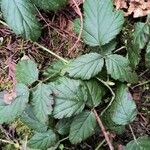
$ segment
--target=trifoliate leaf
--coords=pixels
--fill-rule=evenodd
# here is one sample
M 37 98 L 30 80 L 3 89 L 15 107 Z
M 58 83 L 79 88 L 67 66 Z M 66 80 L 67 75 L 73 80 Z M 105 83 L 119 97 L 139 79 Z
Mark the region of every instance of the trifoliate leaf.
M 148 41 L 150 32 L 150 28 L 148 24 L 146 23 L 138 22 L 137 24 L 136 22 L 135 29 L 135 30 L 133 34 L 133 44 L 138 45 L 139 50 L 140 49 L 143 49 Z
M 23 83 L 27 85 L 29 85 L 36 81 L 37 79 L 38 81 L 38 74 L 39 72 L 37 68 L 37 64 L 31 60 L 21 60 L 16 66 L 16 78 L 19 83 Z
M 22 114 L 21 117 L 21 121 L 25 124 L 30 128 L 38 132 L 46 132 L 48 127 L 43 123 L 42 123 L 38 120 L 33 112 L 32 107 L 28 106 Z
M 94 112 L 90 112 L 86 111 L 88 112 L 83 112 L 74 118 L 72 123 L 71 126 L 70 130 L 69 139 L 72 144 L 76 144 L 79 143 L 84 140 L 91 136 L 93 134 L 96 127 L 96 119 L 93 113 Z
M 4 123 L 8 123 L 12 121 L 14 121 L 14 119 L 21 115 L 25 108 L 27 103 L 28 103 L 29 96 L 29 92 L 27 87 L 23 84 L 17 84 L 16 87 L 16 96 L 12 102 L 11 104 L 6 104 L 3 99 L 4 97 L 3 93 L 0 94 L 0 117 L 1 115 L 0 120 L 0 124 Z
M 57 61 L 53 63 L 44 71 L 43 76 L 44 76 L 50 79 L 57 78 L 55 77 L 61 76 L 61 75 L 63 71 L 63 67 L 64 69 L 66 65 L 61 61 Z
M 125 150 L 149 150 L 150 148 L 150 138 L 146 136 L 142 136 L 144 137 L 140 137 L 136 140 L 138 141 L 134 141 L 134 140 L 128 143 L 124 149 Z
M 86 0 L 84 3 L 84 18 L 83 37 L 85 43 L 91 46 L 100 46 L 104 45 L 108 43 L 113 39 L 115 38 L 122 28 L 124 21 L 123 13 L 119 11 L 113 11 L 113 5 L 112 0 Z
M 145 59 L 147 68 L 150 68 L 150 41 L 147 47 Z
M 57 124 L 56 125 L 56 129 L 59 134 L 64 135 L 68 134 L 70 129 L 70 126 L 72 122 L 72 119 L 70 118 L 67 118 L 59 120 Z
M 32 0 L 33 3 L 38 7 L 46 11 L 56 11 L 62 8 L 66 5 L 68 0 Z
M 86 54 L 79 57 L 74 60 L 69 64 L 67 69 L 66 70 L 69 74 L 70 77 L 79 78 L 83 79 L 84 80 L 89 79 L 95 76 L 101 71 L 104 64 L 104 60 L 100 54 L 94 53 L 88 53 L 90 54 Z
M 133 70 L 130 67 L 130 65 L 128 59 L 120 55 L 114 54 L 110 54 L 112 55 L 107 55 L 106 59 L 105 62 L 106 60 L 106 65 L 108 74 L 110 74 L 112 78 L 116 79 L 114 80 L 119 80 L 123 82 L 124 81 L 130 82 L 132 83 L 137 81 L 137 77 L 135 73 L 131 71 Z
M 35 8 L 29 0 L 2 0 L 2 2 L 1 6 L 2 12 L 7 23 L 13 30 L 17 35 L 22 35 L 25 39 L 30 40 L 36 41 L 40 36 L 41 33 L 41 29 L 37 19 L 35 16 L 36 10 Z
M 31 103 L 33 107 L 33 111 L 37 118 L 38 119 L 42 122 L 44 123 L 45 122 L 48 120 L 48 114 L 49 116 L 52 112 L 53 99 L 52 92 L 49 86 L 50 85 L 42 84 L 44 83 L 39 83 L 32 91 L 32 96 Z
M 104 87 L 95 80 L 93 79 L 94 80 L 85 81 L 84 83 L 87 89 L 88 96 L 87 105 L 92 108 L 95 107 L 97 107 L 100 103 L 102 99 L 102 98 L 105 94 L 105 92 L 106 92 Z
M 80 80 L 75 80 L 67 78 L 61 78 L 58 84 L 55 84 L 55 90 L 53 91 L 55 96 L 55 102 L 54 109 L 53 113 L 54 117 L 60 119 L 70 117 L 73 115 L 79 114 L 83 110 L 85 105 L 85 101 L 87 100 L 87 97 L 85 89 L 82 86 Z
M 47 132 L 39 133 L 35 133 L 35 134 L 28 142 L 28 146 L 31 148 L 46 150 L 48 148 L 56 144 L 57 140 L 57 136 L 54 132 L 53 130 L 48 130 Z
M 130 94 L 127 86 L 123 84 L 122 84 L 118 86 L 116 93 L 116 97 L 111 107 L 110 108 L 112 121 L 119 125 L 126 125 L 132 122 L 136 118 L 137 112 L 135 102 L 134 102 L 132 97 L 131 94 Z

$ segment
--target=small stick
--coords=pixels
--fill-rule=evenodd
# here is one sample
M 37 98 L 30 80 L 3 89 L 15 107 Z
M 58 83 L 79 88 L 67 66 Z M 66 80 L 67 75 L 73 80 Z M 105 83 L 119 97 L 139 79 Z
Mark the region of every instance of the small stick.
M 36 42 L 33 43 L 43 50 L 46 51 L 52 55 L 65 63 L 68 63 L 68 61 L 56 54 L 50 50 Z
M 104 139 L 95 149 L 95 150 L 99 150 L 101 146 L 105 143 L 106 140 Z
M 81 21 L 80 26 L 81 26 L 80 29 L 80 33 L 79 33 L 77 41 L 75 43 L 72 48 L 68 50 L 68 55 L 72 52 L 80 40 L 82 35 L 83 27 L 83 17 L 80 9 L 78 5 L 75 0 L 72 0 L 75 5 L 77 9 L 77 13 L 80 17 L 80 23 Z
M 98 114 L 97 113 L 97 112 L 94 108 L 93 111 L 97 120 L 98 123 L 100 127 L 105 138 L 110 150 L 114 150 L 114 148 L 110 140 L 105 128 Z
M 150 81 L 150 80 L 143 82 L 138 84 L 131 88 L 133 89 L 137 87 L 142 86 L 149 83 Z

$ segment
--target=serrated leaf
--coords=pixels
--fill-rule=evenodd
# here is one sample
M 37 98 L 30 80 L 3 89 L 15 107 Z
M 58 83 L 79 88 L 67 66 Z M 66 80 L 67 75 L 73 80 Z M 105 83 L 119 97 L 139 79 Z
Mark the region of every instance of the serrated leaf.
M 37 68 L 37 64 L 31 60 L 21 60 L 16 66 L 16 78 L 19 83 L 23 83 L 27 85 L 29 85 L 36 81 L 37 79 L 38 81 L 38 74 L 39 72 Z
M 104 60 L 100 54 L 94 53 L 88 53 L 90 54 L 86 54 L 81 56 L 77 58 L 71 62 L 69 64 L 67 69 L 66 70 L 69 74 L 70 77 L 79 78 L 80 78 L 84 80 L 89 79 L 95 76 L 101 71 L 104 64 Z
M 141 52 L 139 48 L 137 47 L 139 46 L 131 43 L 128 43 L 127 50 L 128 54 L 128 58 L 130 62 L 131 67 L 134 69 L 136 69 L 136 68 L 140 61 L 140 52 Z
M 115 50 L 117 43 L 115 38 L 114 40 L 110 41 L 110 42 L 103 46 L 102 45 L 102 50 L 104 50 L 100 52 L 105 55 L 107 54 L 111 54 L 113 50 Z
M 86 0 L 84 3 L 84 18 L 83 37 L 85 43 L 91 46 L 100 46 L 104 45 L 108 43 L 113 39 L 115 38 L 122 28 L 124 21 L 123 13 L 119 11 L 113 11 L 113 5 L 112 0 L 96 0 L 90 1 L 92 0 Z
M 134 141 L 134 140 L 128 143 L 124 149 L 125 150 L 149 150 L 150 148 L 150 138 L 146 136 L 142 136 L 144 137 L 140 137 L 136 140 L 138 141 Z
M 33 3 L 38 7 L 46 11 L 56 11 L 62 8 L 66 5 L 68 0 L 32 0 Z
M 33 111 L 39 121 L 44 122 L 42 123 L 47 122 L 48 118 L 48 114 L 49 116 L 52 112 L 52 106 L 54 102 L 53 103 L 53 98 L 51 89 L 50 89 L 49 85 L 43 84 L 44 83 L 39 83 L 32 91 L 32 96 L 31 103 L 33 107 Z
M 25 124 L 30 128 L 38 132 L 46 132 L 48 127 L 44 124 L 42 123 L 38 120 L 33 112 L 32 107 L 28 106 L 22 114 L 21 117 L 21 121 Z
M 139 50 L 140 49 L 143 49 L 148 41 L 150 32 L 150 28 L 148 24 L 146 23 L 138 22 L 137 24 L 136 22 L 135 29 L 135 30 L 133 34 L 133 44 L 138 45 Z
M 137 77 L 135 73 L 131 71 L 133 70 L 130 67 L 130 65 L 128 59 L 120 55 L 114 54 L 110 54 L 112 55 L 107 55 L 106 60 L 105 58 L 106 63 L 107 73 L 111 75 L 111 77 L 115 79 L 115 80 L 119 80 L 123 82 L 123 81 L 127 81 L 128 82 L 133 83 L 137 81 Z
M 150 41 L 149 44 L 147 46 L 145 59 L 146 63 L 146 67 L 149 68 L 150 68 Z
M 56 129 L 59 134 L 64 135 L 68 134 L 70 129 L 70 126 L 72 122 L 72 119 L 70 118 L 67 118 L 59 120 L 57 124 L 56 125 Z
M 22 35 L 25 39 L 30 40 L 36 41 L 39 38 L 41 34 L 41 29 L 37 19 L 35 16 L 36 10 L 34 6 L 33 6 L 29 0 L 2 0 L 2 2 L 1 6 L 2 12 L 7 23 L 14 32 L 18 35 Z
M 112 121 L 111 111 L 109 111 L 109 108 L 102 116 L 102 121 L 107 130 L 109 130 L 115 132 L 116 134 L 120 134 L 119 135 L 124 133 L 125 131 L 125 126 L 123 125 L 119 125 Z
M 67 66 L 61 61 L 57 61 L 53 62 L 43 73 L 43 76 L 48 77 L 46 78 L 52 79 L 57 77 L 60 76 L 63 71 L 63 69 Z
M 72 123 L 71 126 L 70 130 L 69 139 L 72 144 L 76 144 L 79 143 L 84 140 L 91 136 L 93 134 L 96 127 L 96 119 L 93 113 L 94 112 L 85 111 L 87 112 L 83 112 L 74 118 Z
M 119 125 L 126 125 L 130 123 L 135 119 L 137 114 L 136 105 L 129 91 L 127 86 L 123 84 L 122 84 L 118 86 L 117 89 L 116 93 L 116 97 L 111 107 L 110 108 L 112 121 Z
M 28 146 L 31 148 L 41 149 L 44 150 L 50 147 L 55 145 L 57 141 L 57 135 L 55 134 L 53 130 L 48 130 L 47 132 L 39 133 L 35 133 L 35 134 L 28 142 Z
M 16 97 L 11 104 L 6 104 L 3 99 L 4 96 L 2 92 L 0 95 L 0 117 L 1 115 L 0 120 L 0 124 L 4 123 L 8 123 L 14 121 L 14 119 L 21 115 L 25 108 L 27 103 L 28 103 L 29 97 L 29 92 L 27 87 L 23 84 L 17 84 L 16 87 Z
M 97 107 L 100 103 L 102 99 L 102 98 L 105 94 L 106 91 L 105 90 L 104 86 L 103 86 L 97 82 L 97 81 L 93 79 L 94 80 L 85 81 L 84 83 L 87 89 L 88 97 L 87 103 L 86 103 L 89 107 L 94 108 L 92 107 Z
M 87 99 L 86 92 L 84 88 L 82 87 L 81 82 L 80 80 L 75 80 L 67 78 L 62 78 L 59 80 L 59 84 L 55 84 L 55 90 L 53 92 L 55 96 L 55 102 L 54 109 L 53 113 L 54 117 L 60 119 L 70 117 L 74 115 L 79 114 L 83 110 L 85 106 L 85 102 Z

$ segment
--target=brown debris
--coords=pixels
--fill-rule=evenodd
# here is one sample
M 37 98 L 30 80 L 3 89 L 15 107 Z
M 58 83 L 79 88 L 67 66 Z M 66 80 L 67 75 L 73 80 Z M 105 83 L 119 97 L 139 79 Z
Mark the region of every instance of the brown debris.
M 150 12 L 150 0 L 114 0 L 114 4 L 115 4 L 117 10 L 121 9 L 125 10 L 125 16 L 127 16 L 133 14 L 133 17 L 136 18 L 145 16 L 149 14 Z
M 17 96 L 16 92 L 12 91 L 13 92 L 6 92 L 4 95 L 4 102 L 7 104 L 11 104 L 13 101 Z

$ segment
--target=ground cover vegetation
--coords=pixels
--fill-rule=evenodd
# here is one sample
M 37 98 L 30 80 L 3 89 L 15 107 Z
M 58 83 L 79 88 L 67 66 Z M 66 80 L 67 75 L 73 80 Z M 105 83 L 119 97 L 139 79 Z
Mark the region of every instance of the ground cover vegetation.
M 76 150 L 80 149 L 111 150 L 150 150 L 150 123 L 149 125 L 150 114 L 149 72 L 150 66 L 150 28 L 149 1 L 140 2 L 136 0 L 129 1 L 111 0 L 87 0 L 83 1 L 71 0 L 0 0 L 1 9 L 0 32 L 0 125 L 1 133 L 0 135 L 1 149 L 7 150 L 11 149 L 32 150 L 41 149 L 39 150 L 71 149 Z

